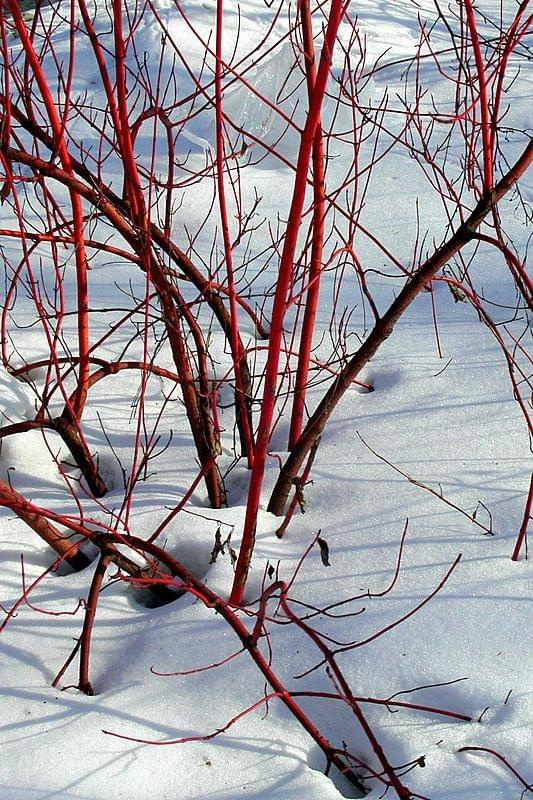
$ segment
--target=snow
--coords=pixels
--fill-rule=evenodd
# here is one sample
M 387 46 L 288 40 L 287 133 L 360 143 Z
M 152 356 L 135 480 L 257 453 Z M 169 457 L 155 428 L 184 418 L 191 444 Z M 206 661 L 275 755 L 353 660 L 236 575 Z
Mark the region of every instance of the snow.
M 370 642 L 337 656 L 353 695 L 418 703 L 472 716 L 471 723 L 413 710 L 363 704 L 364 712 L 393 766 L 424 758 L 404 779 L 411 790 L 435 800 L 518 800 L 523 788 L 512 773 L 490 753 L 457 751 L 475 745 L 499 751 L 526 780 L 531 780 L 532 642 L 529 561 L 509 559 L 523 516 L 531 465 L 527 429 L 513 394 L 500 346 L 469 306 L 455 301 L 445 284 L 434 283 L 441 357 L 435 341 L 430 293 L 421 293 L 361 378 L 375 387 L 371 394 L 349 389 L 326 427 L 306 490 L 306 514 L 296 514 L 283 541 L 274 536 L 280 521 L 264 510 L 286 448 L 288 418 L 281 415 L 272 439 L 247 600 L 259 597 L 268 564 L 287 582 L 318 531 L 329 546 L 330 567 L 323 564 L 316 544 L 302 563 L 290 597 L 320 607 L 358 595 L 338 611 L 361 614 L 313 621 L 338 642 Z M 26 586 L 36 585 L 0 634 L 0 783 L 4 800 L 182 799 L 327 800 L 358 795 L 338 774 L 324 775 L 324 756 L 277 698 L 261 706 L 212 739 L 169 745 L 165 741 L 211 734 L 265 694 L 265 680 L 246 652 L 217 668 L 184 676 L 156 674 L 191 670 L 224 660 L 240 648 L 239 640 L 220 616 L 186 594 L 167 606 L 149 609 L 148 592 L 113 580 L 113 568 L 99 600 L 89 664 L 94 696 L 76 690 L 76 660 L 55 688 L 51 684 L 78 639 L 94 564 L 79 572 L 47 571 L 54 554 L 22 521 L 3 508 L 0 518 L 0 602 L 4 619 Z M 145 400 L 146 437 L 157 431 L 156 455 L 137 484 L 130 508 L 123 501 L 132 470 L 140 373 L 131 370 L 107 377 L 92 388 L 83 426 L 91 449 L 97 452 L 109 493 L 98 502 L 88 497 L 57 433 L 33 430 L 2 440 L 0 476 L 35 504 L 74 516 L 81 501 L 85 520 L 147 538 L 185 494 L 197 474 L 187 423 L 176 391 L 163 377 L 149 376 Z M 402 152 L 382 160 L 366 195 L 360 218 L 406 266 L 413 257 L 415 199 L 428 248 L 442 237 L 445 216 L 420 168 Z M 239 462 L 226 475 L 229 508 L 210 510 L 202 483 L 164 532 L 164 547 L 223 597 L 227 597 L 233 576 L 229 546 L 210 564 L 217 528 L 237 551 L 244 520 L 248 471 Z M 380 56 L 383 67 L 365 88 L 370 99 L 405 89 L 397 59 L 412 56 L 419 39 L 418 15 L 432 20 L 433 2 L 363 0 L 357 4 L 358 21 L 367 43 L 367 70 Z M 335 692 L 323 666 L 296 680 L 322 659 L 318 649 L 294 625 L 268 625 L 276 674 L 294 691 Z M 103 253 L 95 256 L 90 275 L 91 305 L 119 309 L 94 322 L 99 335 L 124 312 L 126 290 L 143 297 L 144 277 Z M 242 173 L 244 205 L 258 192 L 262 196 L 261 217 L 286 216 L 292 171 L 251 144 L 253 157 Z M 308 696 L 301 704 L 327 738 L 379 769 L 371 749 L 347 704 Z M 258 1 L 225 3 L 229 53 L 240 25 L 236 61 L 264 37 L 271 16 Z M 236 84 L 226 95 L 228 115 L 270 145 L 277 140 L 281 124 L 249 90 Z M 360 303 L 348 327 L 350 348 L 365 326 L 356 278 L 348 274 L 340 286 L 326 278 L 318 321 L 325 335 L 315 358 L 330 354 L 328 302 L 337 290 L 340 308 Z M 42 370 L 25 383 L 0 369 L 1 426 L 32 418 Z M 14 365 L 46 357 L 46 342 L 29 295 L 20 293 L 12 314 L 18 325 Z M 200 227 L 212 198 L 212 182 L 182 188 L 173 232 L 177 242 Z M 185 123 L 183 151 L 196 166 L 210 162 L 214 146 L 214 118 L 209 108 Z M 477 280 L 488 298 L 513 306 L 515 302 L 504 261 L 483 245 Z M 286 42 L 247 73 L 247 78 L 267 99 L 276 100 L 292 46 Z M 156 6 L 193 67 L 200 71 L 202 50 L 172 2 L 157 0 Z M 180 7 L 206 41 L 214 25 L 215 3 L 184 0 Z M 530 76 L 524 74 L 513 84 L 510 123 L 525 127 Z M 74 87 L 97 102 L 90 52 L 78 51 Z M 521 213 L 505 199 L 502 206 L 518 252 L 524 251 L 527 234 Z M 160 47 L 160 32 L 147 12 L 135 35 L 141 51 Z M 383 309 L 404 279 L 376 274 L 369 279 Z M 226 426 L 221 462 L 227 470 L 233 462 L 232 411 L 218 409 Z M 220 379 L 229 363 L 221 335 L 213 334 L 210 353 Z M 357 239 L 359 258 L 380 270 L 384 260 L 364 235 Z M 209 263 L 214 226 L 192 244 L 192 256 Z M 460 553 L 461 559 L 440 590 L 414 614 L 376 639 L 373 634 L 409 614 L 437 588 Z M 289 80 L 282 108 L 298 122 L 303 111 Z M 425 77 L 443 103 L 450 89 L 428 63 Z M 339 143 L 330 171 L 341 176 L 350 146 Z M 398 579 L 392 591 L 380 596 L 392 581 L 405 524 L 408 530 Z M 273 284 L 273 263 L 251 288 L 259 305 L 262 288 Z M 68 52 L 68 26 L 64 21 L 54 34 L 59 55 Z M 285 159 L 293 159 L 298 139 L 290 131 L 279 147 Z M 270 238 L 264 224 L 247 246 L 258 253 Z M 520 135 L 509 133 L 509 162 L 520 152 Z M 17 241 L 5 238 L 2 251 L 16 261 Z M 245 346 L 260 345 L 244 317 Z M 485 0 L 483 10 L 497 18 L 501 3 Z M 6 204 L 0 210 L 0 226 L 13 226 Z M 368 780 L 369 798 L 377 800 L 383 787 Z M 138 147 L 149 158 L 148 125 Z M 65 338 L 74 344 L 74 322 L 67 318 Z M 192 84 L 178 64 L 184 97 Z M 90 137 L 90 127 L 80 121 L 75 136 Z M 439 493 L 472 516 L 474 521 L 438 498 Z M 114 356 L 111 341 L 98 352 L 103 358 Z M 511 314 L 504 308 L 491 312 L 502 322 Z M 159 363 L 172 370 L 171 357 L 162 352 Z M 67 269 L 65 281 L 67 299 L 74 281 Z M 450 155 L 459 168 L 459 149 L 452 143 Z M 50 252 L 42 245 L 36 251 L 43 264 Z M 319 400 L 324 386 L 316 386 L 309 403 Z M 516 334 L 525 326 L 517 319 L 508 323 Z M 103 731 L 160 744 L 127 741 Z M 382 459 L 410 475 L 411 482 Z

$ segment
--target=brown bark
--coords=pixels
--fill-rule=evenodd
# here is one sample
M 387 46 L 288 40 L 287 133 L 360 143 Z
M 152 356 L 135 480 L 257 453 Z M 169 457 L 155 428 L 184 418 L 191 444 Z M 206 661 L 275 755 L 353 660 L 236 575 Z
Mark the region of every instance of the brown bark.
M 397 322 L 413 301 L 440 269 L 447 263 L 469 242 L 474 238 L 478 228 L 489 213 L 529 167 L 533 158 L 533 142 L 530 141 L 518 161 L 493 189 L 482 197 L 471 214 L 450 239 L 440 246 L 407 282 L 397 297 L 378 321 L 363 344 L 336 378 L 312 415 L 279 474 L 268 505 L 268 511 L 278 516 L 283 514 L 290 490 L 304 460 L 320 436 L 328 420 L 339 401 L 362 369 L 375 354 L 381 345 L 391 334 Z
M 29 526 L 45 542 L 76 571 L 82 570 L 91 564 L 91 560 L 80 548 L 79 543 L 74 542 L 54 525 L 27 500 L 10 486 L 0 479 L 0 507 L 7 507 Z M 149 569 L 140 566 L 116 549 L 112 543 L 106 543 L 105 555 L 123 572 L 135 578 L 151 578 Z M 180 595 L 170 587 L 160 584 L 146 586 L 163 603 L 170 602 Z M 90 540 L 98 547 L 98 541 L 96 536 Z
M 107 488 L 105 483 L 99 474 L 93 458 L 89 452 L 86 444 L 80 435 L 78 426 L 65 415 L 63 415 L 53 420 L 52 426 L 59 433 L 69 450 L 87 483 L 88 486 L 94 497 L 99 498 L 104 496 L 107 492 Z
M 28 501 L 21 495 L 0 479 L 0 506 L 4 506 L 10 509 L 31 528 L 60 556 L 64 558 L 75 570 L 80 570 L 90 565 L 90 559 L 80 550 L 78 545 L 73 542 L 43 516 L 30 510 Z

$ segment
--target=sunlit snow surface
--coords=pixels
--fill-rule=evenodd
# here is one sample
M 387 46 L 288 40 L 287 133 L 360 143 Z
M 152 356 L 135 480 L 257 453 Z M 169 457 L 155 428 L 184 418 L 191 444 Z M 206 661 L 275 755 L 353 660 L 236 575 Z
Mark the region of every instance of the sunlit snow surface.
M 420 295 L 363 376 L 375 386 L 372 394 L 349 390 L 326 428 L 306 493 L 306 514 L 296 516 L 282 542 L 273 535 L 280 521 L 261 510 L 248 599 L 258 596 L 267 561 L 287 580 L 318 530 L 328 543 L 331 567 L 324 567 L 317 547 L 305 559 L 291 595 L 316 607 L 352 596 L 382 592 L 393 577 L 403 526 L 409 520 L 402 566 L 396 588 L 385 596 L 358 600 L 342 610 L 366 610 L 358 616 L 321 620 L 317 627 L 339 641 L 363 640 L 408 613 L 436 588 L 460 552 L 461 561 L 439 594 L 412 617 L 375 641 L 338 657 L 354 695 L 380 698 L 439 683 L 398 698 L 464 713 L 481 722 L 462 723 L 420 712 L 365 705 L 365 712 L 393 766 L 424 758 L 404 779 L 409 788 L 434 800 L 519 800 L 523 788 L 507 768 L 487 753 L 456 753 L 463 746 L 482 746 L 501 752 L 519 773 L 531 781 L 531 606 L 528 562 L 509 560 L 522 518 L 531 465 L 526 428 L 514 399 L 499 347 L 468 306 L 455 301 L 442 283 L 435 290 L 442 359 L 436 349 L 429 292 Z M 239 641 L 217 614 L 185 596 L 169 606 L 147 610 L 142 595 L 111 581 L 100 596 L 90 668 L 96 695 L 88 698 L 67 685 L 77 681 L 74 663 L 56 690 L 50 685 L 78 638 L 83 617 L 77 601 L 87 595 L 92 567 L 78 574 L 46 575 L 31 593 L 32 608 L 22 606 L 0 637 L 0 783 L 2 800 L 166 800 L 230 800 L 241 796 L 264 800 L 327 800 L 354 795 L 342 779 L 323 776 L 324 759 L 312 741 L 276 699 L 240 720 L 230 731 L 208 741 L 159 747 L 107 737 L 103 730 L 159 742 L 213 732 L 262 696 L 265 681 L 245 653 L 219 668 L 185 677 L 161 677 L 152 673 L 184 671 L 219 661 L 239 649 Z M 412 257 L 416 197 L 423 231 L 429 230 L 428 242 L 442 238 L 443 211 L 417 166 L 402 151 L 383 162 L 367 196 L 363 218 L 406 265 Z M 217 525 L 237 547 L 244 517 L 248 471 L 240 464 L 228 475 L 229 509 L 210 511 L 201 488 L 165 532 L 165 547 L 225 596 L 233 575 L 227 554 L 209 565 Z M 99 505 L 86 502 L 87 515 L 109 522 L 124 498 L 124 472 L 136 431 L 130 401 L 138 393 L 139 375 L 125 372 L 95 386 L 85 419 L 89 445 L 97 451 L 110 492 Z M 77 513 L 64 481 L 77 479 L 58 438 L 33 431 L 4 441 L 0 457 L 0 476 L 36 503 L 66 513 Z M 134 496 L 130 532 L 146 537 L 183 495 L 196 475 L 188 427 L 177 401 L 172 403 L 165 432 L 169 443 Z M 419 19 L 432 19 L 433 2 L 366 0 L 355 3 L 362 36 L 366 36 L 368 69 L 381 54 L 383 64 L 412 56 L 419 40 Z M 0 531 L 0 603 L 6 611 L 52 561 L 51 551 L 21 522 L 4 509 Z M 293 690 L 334 691 L 323 667 L 302 679 L 293 678 L 321 660 L 312 643 L 290 626 L 271 625 L 274 668 Z M 377 769 L 373 753 L 347 706 L 322 699 L 306 699 L 302 704 L 325 735 Z M 261 213 L 286 217 L 292 174 L 280 163 L 268 158 L 242 171 L 244 196 L 262 195 Z M 278 141 L 280 121 L 243 86 L 235 85 L 224 98 L 231 118 L 269 144 Z M 270 16 L 260 2 L 225 3 L 228 52 L 238 29 L 237 54 L 248 52 L 267 32 Z M 32 387 L 0 372 L 0 410 L 3 426 L 31 417 L 35 405 Z M 292 49 L 285 43 L 246 77 L 273 103 L 283 84 Z M 186 124 L 182 150 L 201 163 L 214 149 L 212 113 L 208 110 Z M 209 181 L 203 196 L 196 186 L 186 192 L 175 222 L 176 239 L 202 219 L 213 188 Z M 190 45 L 189 62 L 200 70 L 202 52 L 172 4 L 159 0 L 157 7 L 181 47 Z M 488 249 L 481 283 L 491 297 L 513 304 L 504 266 Z M 120 299 L 113 282 L 128 278 L 95 261 L 90 293 L 95 307 Z M 493 537 L 379 460 L 360 437 L 377 453 L 437 491 L 493 529 Z M 186 0 L 180 6 L 206 41 L 215 23 L 215 3 Z M 289 422 L 282 417 L 273 435 L 265 492 L 274 484 Z M 400 91 L 401 68 L 380 70 L 365 89 L 378 102 L 385 88 Z M 90 77 L 93 64 L 79 51 L 74 86 L 94 101 L 99 94 Z M 512 120 L 525 120 L 531 85 L 525 74 L 513 87 Z M 162 37 L 147 13 L 137 32 L 138 46 L 154 53 Z M 153 376 L 147 388 L 147 413 L 157 414 L 167 387 Z M 519 251 L 528 233 L 509 202 L 507 225 Z M 24 356 L 28 361 L 44 354 L 38 329 L 25 331 Z M 377 277 L 373 289 L 385 301 L 399 284 Z M 289 132 L 279 150 L 290 161 L 296 155 L 297 137 Z M 301 119 L 297 95 L 287 89 L 286 114 Z M 326 280 L 319 324 L 327 326 L 326 300 L 334 289 Z M 224 454 L 231 461 L 231 413 L 228 409 Z M 19 322 L 30 322 L 33 309 L 18 302 Z M 366 240 L 360 238 L 360 257 L 377 257 Z M 437 95 L 439 75 L 428 67 L 426 79 Z M 200 258 L 208 253 L 210 233 L 196 243 Z M 520 142 L 509 136 L 509 162 L 519 154 Z M 500 2 L 488 0 L 480 5 L 497 18 Z M 214 337 L 211 351 L 223 360 L 223 341 Z M 68 28 L 57 29 L 58 44 L 68 45 Z M 370 797 L 378 799 L 383 789 L 369 781 Z M 523 192 L 531 197 L 531 179 L 525 176 Z M 103 437 L 97 411 L 113 446 Z M 354 277 L 352 305 L 359 291 Z

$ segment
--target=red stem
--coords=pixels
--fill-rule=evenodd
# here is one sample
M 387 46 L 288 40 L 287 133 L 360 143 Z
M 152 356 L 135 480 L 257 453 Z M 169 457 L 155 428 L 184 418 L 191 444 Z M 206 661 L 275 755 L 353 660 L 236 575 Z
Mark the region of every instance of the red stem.
M 525 267 L 507 245 L 503 242 L 496 238 L 485 234 L 477 233 L 475 238 L 479 240 L 490 244 L 497 248 L 503 255 L 509 268 L 515 282 L 525 301 L 529 307 L 533 307 L 533 283 L 526 271 Z
M 479 37 L 477 30 L 472 0 L 464 0 L 467 18 L 467 22 L 473 47 L 479 86 L 479 97 L 481 117 L 481 125 L 483 156 L 483 192 L 490 192 L 494 185 L 493 160 L 489 103 L 486 72 Z
M 163 549 L 153 544 L 134 537 L 123 538 L 116 536 L 103 537 L 103 541 L 128 544 L 142 552 L 148 553 L 162 563 L 186 585 L 178 586 L 194 594 L 205 606 L 212 609 L 224 619 L 234 631 L 249 654 L 269 684 L 285 705 L 325 754 L 328 765 L 333 763 L 358 790 L 365 794 L 366 790 L 360 780 L 341 756 L 305 713 L 274 672 L 270 664 L 261 653 L 248 629 L 228 603 L 217 595 Z M 171 580 L 166 576 L 160 576 L 166 581 Z M 286 584 L 280 583 L 279 588 L 283 589 Z
M 412 795 L 411 791 L 402 784 L 388 760 L 381 746 L 366 719 L 355 697 L 352 693 L 344 676 L 337 664 L 333 654 L 321 639 L 318 633 L 300 619 L 291 609 L 288 602 L 285 584 L 280 590 L 280 600 L 283 610 L 287 617 L 305 632 L 321 652 L 342 692 L 342 696 L 352 709 L 357 719 L 368 739 L 376 756 L 380 762 L 392 786 L 401 800 L 409 800 Z
M 532 515 L 533 497 L 533 474 L 532 472 L 528 495 L 524 511 L 524 515 L 520 529 L 511 558 L 513 561 L 517 561 L 519 557 L 520 551 L 526 539 L 527 530 L 529 521 Z M 526 559 L 527 557 L 527 549 L 526 551 Z
M 287 304 L 288 291 L 293 279 L 293 263 L 301 222 L 307 184 L 307 173 L 315 134 L 319 120 L 329 74 L 333 49 L 343 10 L 343 0 L 332 0 L 330 14 L 318 71 L 300 144 L 291 207 L 289 213 L 272 311 L 269 346 L 265 374 L 261 413 L 257 431 L 255 457 L 249 486 L 247 507 L 243 533 L 230 600 L 235 606 L 242 603 L 255 540 L 255 534 L 262 486 L 277 393 L 278 369 L 284 332 L 283 326 Z
M 145 233 L 147 230 L 147 224 L 146 211 L 143 192 L 141 187 L 133 149 L 129 118 L 125 73 L 125 64 L 126 52 L 122 28 L 122 0 L 113 0 L 112 4 L 113 14 L 113 28 L 115 49 L 113 61 L 115 68 L 115 86 L 121 146 L 121 154 L 124 166 L 124 186 L 131 210 L 132 217 Z
M 529 0 L 522 0 L 512 24 L 508 31 L 506 44 L 497 64 L 497 78 L 493 104 L 492 118 L 491 144 L 493 153 L 497 143 L 496 138 L 498 127 L 498 120 L 499 110 L 504 89 L 504 82 L 507 64 L 510 56 L 516 47 L 520 40 L 527 32 L 533 20 L 533 14 L 528 18 L 522 27 L 520 32 L 517 32 L 520 21 L 529 4 Z
M 472 717 L 461 713 L 447 710 L 436 707 L 400 701 L 360 696 L 353 696 L 358 703 L 364 703 L 380 705 L 388 707 L 396 707 L 427 712 L 469 722 L 472 722 Z M 294 697 L 304 696 L 346 701 L 342 695 L 336 693 L 328 692 L 298 691 L 290 693 Z
M 100 558 L 92 579 L 91 585 L 86 605 L 86 610 L 83 627 L 80 639 L 80 649 L 79 690 L 90 696 L 94 694 L 93 687 L 89 679 L 89 664 L 91 636 L 102 582 L 110 562 L 110 557 L 104 553 Z
M 469 216 L 449 238 L 426 260 L 406 283 L 396 298 L 377 322 L 362 345 L 351 358 L 326 393 L 309 420 L 298 441 L 297 446 L 292 450 L 279 475 L 268 505 L 268 510 L 278 516 L 283 513 L 292 482 L 309 451 L 320 435 L 337 404 L 362 369 L 374 355 L 383 343 L 392 333 L 398 320 L 432 278 L 467 244 L 475 237 L 477 229 L 493 208 L 527 170 L 533 159 L 533 142 L 529 142 L 520 157 L 492 191 L 483 196 Z
M 84 240 L 84 219 L 80 195 L 70 186 L 69 191 L 72 213 L 73 235 L 76 242 L 75 253 L 78 315 L 77 313 L 78 329 L 79 369 L 77 393 L 73 410 L 78 420 L 81 416 L 86 399 L 89 370 L 88 354 L 89 350 L 89 329 L 87 264 Z M 48 115 L 54 138 L 54 148 L 66 173 L 70 176 L 74 175 L 70 155 L 63 136 L 64 130 L 60 119 L 38 56 L 34 48 L 32 40 L 25 26 L 19 4 L 14 0 L 7 0 L 24 51 L 39 88 Z
M 456 751 L 457 753 L 476 751 L 489 753 L 501 761 L 507 768 L 522 784 L 527 791 L 533 791 L 533 784 L 528 784 L 524 778 L 518 773 L 505 757 L 493 749 L 480 746 L 465 746 Z
M 0 479 L 0 507 L 6 507 L 10 509 L 44 540 L 59 555 L 64 558 L 75 569 L 83 569 L 89 564 L 89 560 L 79 548 L 78 544 L 72 542 L 52 525 L 48 521 L 29 501 Z
M 318 305 L 322 267 L 324 236 L 325 202 L 325 178 L 324 147 L 321 122 L 319 118 L 317 125 L 312 148 L 313 205 L 311 260 L 308 279 L 308 288 L 301 334 L 294 390 L 288 445 L 289 451 L 293 448 L 301 433 L 305 408 L 305 401 L 312 346 L 314 327 Z M 301 0 L 300 7 L 306 76 L 309 101 L 311 104 L 316 78 L 315 55 L 310 0 Z
M 286 530 L 295 512 L 297 505 L 300 505 L 302 513 L 304 513 L 303 493 L 310 473 L 312 468 L 317 449 L 320 441 L 317 441 L 315 445 L 311 450 L 305 467 L 300 477 L 294 479 L 297 483 L 294 494 L 283 522 L 276 531 L 277 538 L 283 538 Z

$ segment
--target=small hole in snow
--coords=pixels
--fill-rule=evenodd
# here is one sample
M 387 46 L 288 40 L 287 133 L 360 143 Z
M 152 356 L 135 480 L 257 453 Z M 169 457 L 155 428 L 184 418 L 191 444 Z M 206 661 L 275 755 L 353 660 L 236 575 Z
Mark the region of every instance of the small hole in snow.
M 165 547 L 166 551 L 176 559 L 195 576 L 202 579 L 206 576 L 210 568 L 211 546 L 206 542 L 198 542 L 192 539 L 180 539 L 171 546 Z M 175 590 L 170 586 L 161 585 L 160 589 L 151 590 L 147 587 L 132 588 L 132 595 L 136 604 L 148 609 L 157 608 L 172 602 L 183 595 L 183 591 Z
M 81 572 L 92 565 L 99 555 L 99 551 L 97 547 L 85 541 L 82 547 L 82 555 L 86 557 L 87 561 L 86 563 L 81 565 L 78 569 L 76 568 L 66 560 L 61 561 L 58 567 L 51 574 L 57 577 L 63 577 Z M 64 532 L 68 537 L 68 530 Z M 70 540 L 74 543 L 75 537 Z

